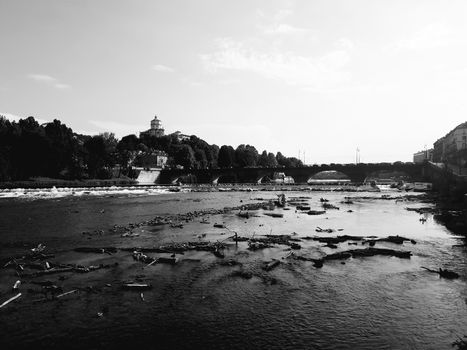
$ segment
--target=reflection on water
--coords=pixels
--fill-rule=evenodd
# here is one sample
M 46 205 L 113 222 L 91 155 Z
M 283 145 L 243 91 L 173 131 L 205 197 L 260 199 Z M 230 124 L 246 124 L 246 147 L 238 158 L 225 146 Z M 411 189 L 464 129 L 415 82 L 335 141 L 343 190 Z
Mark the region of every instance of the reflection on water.
M 276 197 L 274 192 L 215 192 L 211 193 L 168 193 L 155 196 L 119 194 L 112 197 L 76 197 L 34 201 L 11 199 L 0 200 L 1 259 L 43 242 L 49 252 L 55 253 L 57 261 L 91 264 L 113 261 L 119 262 L 119 267 L 81 275 L 69 274 L 61 282 L 55 274 L 44 278 L 59 283 L 65 291 L 80 288 L 79 292 L 56 301 L 34 302 L 40 296 L 25 292 L 31 286 L 25 278 L 23 297 L 2 310 L 1 342 L 10 347 L 21 345 L 54 348 L 108 348 L 118 346 L 148 346 L 152 348 L 305 349 L 450 349 L 452 341 L 467 332 L 466 251 L 454 245 L 459 241 L 427 214 L 427 221 L 419 221 L 420 215 L 404 208 L 428 205 L 412 201 L 353 198 L 353 204 L 341 204 L 345 196 L 355 197 L 363 194 L 288 192 L 287 197 L 312 196 L 305 201 L 313 209 L 321 209 L 320 197 L 324 197 L 341 209 L 328 211 L 325 215 L 310 216 L 291 210 L 283 210 L 284 218 L 265 217 L 260 209 L 251 219 L 236 217 L 235 212 L 209 217 L 210 226 L 197 220 L 185 223 L 184 228 L 154 227 L 139 227 L 135 230 L 139 235 L 130 239 L 109 231 L 113 226 L 145 221 L 157 216 L 205 209 L 229 207 Z M 237 246 L 227 238 L 231 232 L 214 228 L 213 222 L 225 222 L 228 228 L 244 236 L 295 233 L 298 238 L 315 235 L 330 236 L 341 234 L 384 237 L 390 235 L 400 235 L 416 240 L 417 245 L 382 243 L 377 246 L 411 251 L 415 255 L 409 260 L 382 256 L 346 260 L 344 265 L 337 261 L 329 261 L 319 270 L 310 262 L 284 259 L 290 252 L 283 246 L 251 252 L 244 241 Z M 206 233 L 205 240 L 229 242 L 225 260 L 234 258 L 241 266 L 227 266 L 209 252 L 185 252 L 176 266 L 156 265 L 148 267 L 131 259 L 131 252 L 120 251 L 112 256 L 75 253 L 71 250 L 77 246 L 112 246 L 125 247 L 152 246 L 174 241 L 199 240 L 199 233 Z M 314 241 L 303 240 L 298 254 L 316 258 L 336 251 Z M 118 288 L 122 281 L 133 280 L 137 277 L 153 285 L 153 289 L 144 293 L 124 291 Z M 3 269 L 0 275 L 1 301 L 8 299 L 15 277 L 12 269 Z M 424 270 L 420 266 L 450 268 L 462 274 L 460 280 L 444 280 Z M 261 263 L 272 258 L 282 259 L 280 266 L 269 272 L 261 270 Z M 241 269 L 252 272 L 251 280 L 232 276 L 232 272 Z M 82 235 L 83 231 L 91 231 L 104 229 L 104 235 Z M 334 233 L 316 233 L 316 227 L 335 229 Z M 339 244 L 337 251 L 355 248 L 346 242 Z M 364 194 L 377 197 L 381 194 Z

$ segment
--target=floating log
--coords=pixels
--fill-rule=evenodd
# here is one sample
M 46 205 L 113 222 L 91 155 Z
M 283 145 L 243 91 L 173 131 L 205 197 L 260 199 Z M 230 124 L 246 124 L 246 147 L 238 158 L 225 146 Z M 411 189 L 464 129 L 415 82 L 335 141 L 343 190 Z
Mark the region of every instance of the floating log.
M 334 209 L 339 210 L 340 208 L 332 204 L 324 202 L 323 204 L 322 202 L 322 207 L 325 209 Z
M 17 290 L 19 287 L 21 283 L 20 279 L 19 281 L 18 279 L 14 284 L 12 288 L 13 290 Z
M 265 262 L 262 267 L 263 270 L 269 271 L 273 269 L 279 265 L 280 263 L 280 261 L 278 260 L 273 260 L 270 262 Z
M 2 308 L 11 302 L 15 300 L 21 296 L 22 294 L 23 293 L 18 293 L 17 295 L 11 298 L 4 302 L 0 305 L 0 308 Z
M 296 250 L 301 249 L 301 245 L 300 245 L 296 243 L 291 243 L 290 245 L 291 249 L 295 249 Z
M 248 211 L 243 212 L 241 210 L 238 214 L 237 212 L 237 216 L 244 218 L 248 218 L 247 219 L 251 216 L 250 215 Z
M 370 247 L 365 249 L 357 249 L 345 251 L 327 255 L 322 259 L 326 260 L 343 259 L 347 259 L 351 257 L 364 257 L 380 255 L 390 256 L 394 256 L 400 258 L 409 259 L 411 255 L 412 255 L 410 251 L 398 251 L 390 249 L 378 248 L 374 248 Z
M 296 260 L 309 261 L 313 262 L 313 266 L 319 268 L 323 266 L 323 262 L 322 259 L 318 259 L 310 258 L 300 255 L 295 255 L 293 256 Z
M 123 289 L 134 290 L 148 290 L 152 288 L 152 286 L 151 284 L 135 283 L 124 283 L 122 287 Z
M 366 240 L 364 243 L 373 243 L 374 246 L 374 242 L 388 242 L 396 244 L 402 244 L 406 241 L 408 241 L 412 243 L 412 244 L 416 244 L 416 241 L 412 239 L 396 235 L 397 236 L 389 236 L 384 238 L 380 238 L 376 239 Z
M 115 253 L 117 252 L 117 248 L 113 247 L 105 247 L 101 248 L 89 247 L 76 247 L 78 248 L 74 248 L 75 253 L 76 252 L 91 253 L 99 253 L 101 254 L 106 253 L 110 254 L 111 253 Z
M 430 272 L 439 274 L 440 277 L 448 279 L 455 279 L 459 278 L 459 274 L 453 271 L 452 271 L 445 269 L 439 268 L 439 270 L 435 270 L 427 268 L 422 266 L 422 268 Z
M 277 213 L 267 212 L 268 213 L 264 213 L 264 215 L 276 218 L 281 218 L 285 215 L 281 213 Z
M 72 294 L 78 291 L 76 288 L 75 290 L 73 290 L 57 295 L 56 298 L 59 298 L 67 295 Z
M 311 239 L 317 241 L 321 243 L 327 243 L 336 244 L 344 242 L 351 240 L 352 241 L 360 241 L 364 239 L 365 238 L 361 236 L 341 235 L 343 236 L 331 237 L 307 237 L 307 239 Z
M 269 248 L 273 247 L 270 244 L 262 242 L 255 241 L 251 241 L 249 242 L 248 243 L 248 249 L 252 251 L 255 251 L 261 249 Z
M 326 211 L 324 210 L 310 210 L 306 213 L 309 215 L 321 215 L 326 213 Z
M 303 205 L 299 205 L 295 207 L 297 208 L 295 209 L 305 211 L 312 209 L 310 208 L 312 207 Z

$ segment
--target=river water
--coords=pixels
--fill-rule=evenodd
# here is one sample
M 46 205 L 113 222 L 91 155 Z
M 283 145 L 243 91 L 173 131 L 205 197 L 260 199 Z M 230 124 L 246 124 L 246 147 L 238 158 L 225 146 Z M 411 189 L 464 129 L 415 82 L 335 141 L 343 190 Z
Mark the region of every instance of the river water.
M 62 193 L 47 191 L 37 196 L 25 191 L 0 197 L 0 258 L 4 261 L 13 256 L 25 253 L 40 243 L 46 246 L 45 252 L 56 255 L 51 261 L 89 265 L 118 262 L 118 266 L 84 274 L 68 273 L 38 277 L 18 277 L 14 269 L 7 267 L 0 270 L 0 303 L 15 295 L 10 288 L 20 278 L 22 296 L 0 310 L 0 348 L 114 348 L 141 346 L 162 349 L 451 349 L 451 343 L 467 332 L 467 250 L 456 246 L 461 240 L 434 220 L 431 214 L 422 215 L 405 209 L 432 206 L 417 199 L 381 199 L 382 195 L 403 196 L 396 192 L 365 193 L 286 191 L 287 198 L 299 197 L 313 209 L 321 209 L 321 196 L 341 210 L 328 210 L 325 215 L 308 215 L 292 210 L 275 209 L 283 218 L 266 217 L 262 208 L 248 219 L 238 217 L 235 211 L 205 217 L 211 224 L 200 223 L 201 217 L 185 223 L 183 229 L 166 226 L 136 226 L 133 231 L 137 236 L 123 238 L 121 232 L 112 231 L 113 226 L 144 222 L 158 216 L 237 206 L 276 198 L 280 191 L 226 192 L 187 192 L 171 193 L 162 189 L 128 190 L 109 189 L 96 193 L 87 190 Z M 320 268 L 315 268 L 312 262 L 289 259 L 290 248 L 282 245 L 250 252 L 245 241 L 236 244 L 229 238 L 232 230 L 247 237 L 269 234 L 292 234 L 296 237 L 349 235 L 385 237 L 389 235 L 399 235 L 415 240 L 416 244 L 377 243 L 376 247 L 412 251 L 411 259 L 381 256 L 328 261 Z M 157 264 L 150 266 L 132 259 L 132 252 L 119 250 L 114 255 L 73 252 L 74 247 L 151 247 L 166 243 L 201 240 L 226 242 L 225 259 L 219 259 L 209 252 L 186 252 L 176 265 Z M 302 248 L 293 253 L 314 258 L 339 251 L 358 248 L 345 242 L 332 249 L 312 240 L 300 240 Z M 32 282 L 50 280 L 66 291 L 79 290 L 56 300 L 44 301 Z M 122 282 L 136 280 L 152 284 L 153 288 L 143 293 L 121 290 Z M 458 280 L 446 280 L 420 267 L 452 269 L 461 274 Z M 268 273 L 261 269 L 262 262 L 280 258 L 280 265 Z M 254 277 L 247 279 L 231 275 L 239 269 L 250 272 Z M 334 229 L 334 233 L 317 233 L 317 227 Z M 341 204 L 345 196 L 353 197 L 353 204 Z M 224 222 L 229 230 L 216 228 L 212 224 Z M 229 266 L 222 262 L 230 259 L 242 265 Z

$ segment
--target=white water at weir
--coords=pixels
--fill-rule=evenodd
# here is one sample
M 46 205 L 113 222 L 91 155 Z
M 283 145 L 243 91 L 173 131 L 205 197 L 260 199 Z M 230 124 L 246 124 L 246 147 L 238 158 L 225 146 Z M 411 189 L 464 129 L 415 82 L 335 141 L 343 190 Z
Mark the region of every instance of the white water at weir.
M 145 170 L 141 170 L 136 180 L 138 184 L 142 185 L 146 185 L 155 184 L 157 179 L 160 175 L 160 171 L 156 171 L 150 170 L 149 171 Z

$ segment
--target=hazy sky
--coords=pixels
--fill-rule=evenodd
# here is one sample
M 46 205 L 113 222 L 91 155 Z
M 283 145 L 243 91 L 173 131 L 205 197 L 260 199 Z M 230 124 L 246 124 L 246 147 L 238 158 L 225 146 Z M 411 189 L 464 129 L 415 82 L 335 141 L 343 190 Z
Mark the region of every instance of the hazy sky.
M 289 157 L 306 151 L 306 163 L 354 162 L 357 146 L 363 162 L 411 160 L 413 152 L 432 146 L 433 142 L 467 118 L 467 1 L 322 0 L 282 1 L 173 0 L 167 1 L 67 0 L 0 0 L 0 114 L 23 117 L 32 115 L 43 120 L 59 119 L 76 131 L 86 133 L 114 131 L 119 137 L 147 129 L 153 116 L 157 113 L 167 132 L 179 131 L 197 135 L 210 143 L 237 145 L 243 143 L 253 144 L 258 150 L 281 151 Z

